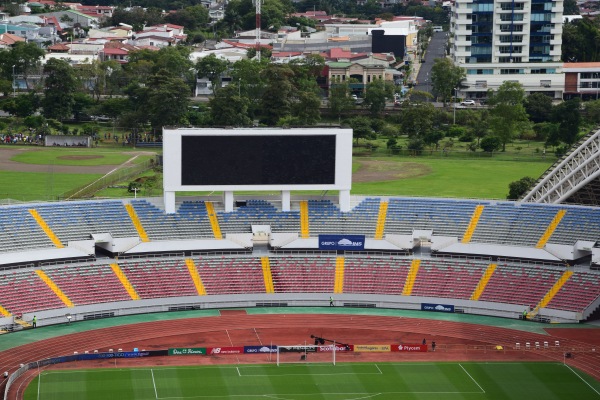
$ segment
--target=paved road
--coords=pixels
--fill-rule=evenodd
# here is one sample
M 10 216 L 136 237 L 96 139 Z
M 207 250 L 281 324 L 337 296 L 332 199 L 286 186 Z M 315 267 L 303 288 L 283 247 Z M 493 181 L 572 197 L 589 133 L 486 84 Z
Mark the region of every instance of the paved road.
M 424 62 L 420 64 L 420 68 L 417 77 L 417 84 L 415 87 L 416 90 L 428 92 L 432 91 L 430 76 L 432 67 L 435 59 L 445 57 L 445 51 L 447 40 L 447 32 L 435 32 L 432 37 L 427 50 L 424 56 Z

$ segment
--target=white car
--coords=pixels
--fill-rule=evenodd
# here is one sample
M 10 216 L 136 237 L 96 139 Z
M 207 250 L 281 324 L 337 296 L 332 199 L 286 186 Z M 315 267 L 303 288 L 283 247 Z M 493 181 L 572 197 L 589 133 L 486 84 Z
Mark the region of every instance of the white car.
M 464 100 L 459 104 L 462 106 L 473 106 L 477 104 L 474 102 L 476 101 L 467 99 L 468 100 Z

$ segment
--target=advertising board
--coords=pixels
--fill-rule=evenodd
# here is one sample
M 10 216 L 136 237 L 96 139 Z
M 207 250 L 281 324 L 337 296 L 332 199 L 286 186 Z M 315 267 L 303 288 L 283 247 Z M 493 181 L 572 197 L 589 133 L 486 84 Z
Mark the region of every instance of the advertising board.
M 364 250 L 365 240 L 365 235 L 339 235 L 326 234 L 328 235 L 321 234 L 318 241 L 319 243 L 319 250 L 336 250 L 357 251 Z

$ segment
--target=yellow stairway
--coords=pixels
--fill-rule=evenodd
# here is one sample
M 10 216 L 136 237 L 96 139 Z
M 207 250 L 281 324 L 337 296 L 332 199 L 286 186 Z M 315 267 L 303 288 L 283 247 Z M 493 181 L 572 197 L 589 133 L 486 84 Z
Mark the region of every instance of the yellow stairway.
M 271 270 L 270 267 L 270 261 L 268 256 L 265 256 L 261 257 L 261 262 L 263 271 L 263 275 L 265 287 L 265 292 L 268 293 L 274 293 L 274 287 Z
M 406 296 L 410 296 L 412 292 L 415 281 L 419 270 L 420 264 L 420 260 L 414 259 L 411 264 L 411 267 L 406 279 L 402 294 L 402 295 Z
M 566 213 L 566 210 L 562 209 L 557 212 L 557 213 L 536 245 L 536 248 L 541 249 L 544 247 L 554 232 L 560 222 Z
M 11 317 L 12 315 L 7 309 L 0 305 L 0 315 L 3 317 Z
M 222 239 L 222 235 L 216 214 L 214 208 L 213 203 L 211 202 L 205 202 L 206 209 L 208 216 L 213 232 L 215 239 Z
M 345 258 L 342 256 L 338 256 L 336 259 L 335 281 L 334 284 L 334 293 L 343 293 L 344 281 L 344 274 Z
M 41 216 L 35 209 L 28 209 L 29 212 L 49 238 L 52 242 L 57 248 L 64 248 L 64 246 L 59 239 Z
M 462 239 L 462 243 L 469 243 L 475 230 L 481 215 L 484 209 L 484 205 L 477 205 L 472 215 L 471 219 Z
M 529 318 L 533 318 L 539 311 L 539 309 L 546 307 L 550 302 L 553 298 L 564 285 L 573 274 L 573 271 L 567 269 L 561 276 L 538 304 L 533 311 L 529 314 Z
M 497 264 L 489 264 L 486 270 L 481 278 L 472 295 L 470 299 L 477 301 L 483 292 L 486 286 L 491 278 L 497 267 Z
M 74 305 L 68 297 L 52 280 L 43 270 L 38 269 L 35 272 L 46 284 L 60 299 L 67 307 L 74 307 Z
M 142 242 L 148 242 L 150 241 L 146 232 L 142 225 L 132 204 L 126 204 L 125 207 L 136 230 Z
M 123 286 L 130 296 L 132 300 L 139 300 L 140 298 L 135 289 L 126 276 L 118 264 L 114 263 L 110 264 L 111 268 L 120 281 Z
M 306 201 L 300 201 L 300 214 L 301 234 L 301 238 L 309 238 L 310 236 L 309 225 L 308 206 L 308 202 Z
M 207 294 L 204 286 L 200 276 L 193 260 L 188 257 L 185 261 L 187 267 L 190 275 L 197 291 L 198 295 L 203 296 Z
M 23 327 L 24 328 L 30 328 L 32 325 L 29 323 L 23 320 L 18 318 L 14 318 L 14 322 L 19 325 Z
M 389 202 L 385 201 L 384 201 L 380 203 L 380 205 L 379 212 L 374 239 L 382 239 L 384 234 L 387 212 Z

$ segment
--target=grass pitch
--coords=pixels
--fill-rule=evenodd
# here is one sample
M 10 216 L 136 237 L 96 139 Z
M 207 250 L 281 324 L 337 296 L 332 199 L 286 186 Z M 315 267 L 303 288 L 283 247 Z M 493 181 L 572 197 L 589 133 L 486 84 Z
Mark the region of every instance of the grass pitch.
M 109 369 L 45 371 L 28 386 L 24 400 L 80 400 L 121 399 L 134 400 L 201 399 L 206 400 L 229 399 L 251 399 L 306 400 L 320 399 L 343 400 L 374 399 L 378 400 L 407 399 L 421 400 L 488 399 L 525 399 L 530 400 L 579 399 L 600 399 L 600 383 L 562 364 L 556 363 L 380 363 L 320 364 L 252 365 L 196 367 L 161 367 L 134 369 Z

